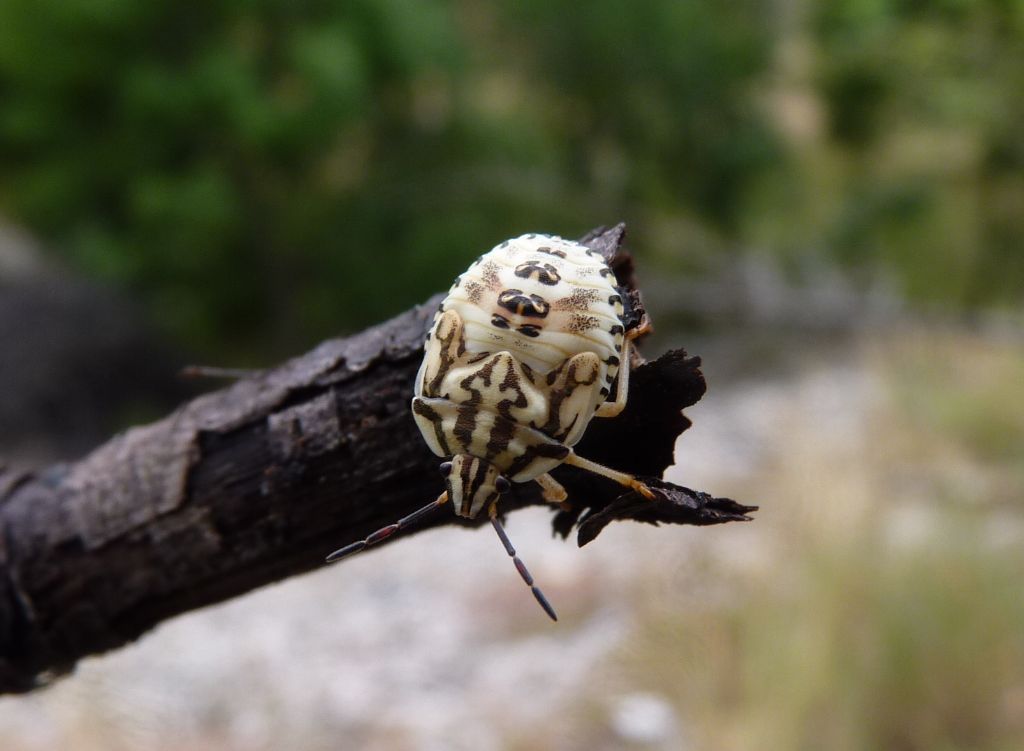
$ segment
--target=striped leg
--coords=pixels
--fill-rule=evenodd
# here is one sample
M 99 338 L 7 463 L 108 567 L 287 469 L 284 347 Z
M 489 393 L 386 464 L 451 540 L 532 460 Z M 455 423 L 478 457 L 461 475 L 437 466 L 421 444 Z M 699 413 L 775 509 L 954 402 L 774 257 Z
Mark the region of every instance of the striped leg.
M 571 451 L 564 463 L 601 475 L 633 490 L 649 500 L 655 500 L 656 496 L 652 490 L 642 482 L 631 475 L 604 466 L 581 457 Z
M 614 401 L 604 401 L 596 410 L 593 416 L 603 418 L 616 416 L 625 408 L 628 396 L 628 384 L 630 368 L 630 352 L 631 342 L 630 338 L 624 338 L 620 356 L 620 363 L 617 375 L 617 382 L 616 397 Z
M 613 417 L 619 414 L 626 405 L 628 394 L 628 383 L 631 366 L 631 341 L 654 330 L 646 314 L 640 324 L 624 335 L 620 356 L 620 364 L 617 379 L 616 397 L 614 401 L 602 403 L 595 412 L 595 417 Z

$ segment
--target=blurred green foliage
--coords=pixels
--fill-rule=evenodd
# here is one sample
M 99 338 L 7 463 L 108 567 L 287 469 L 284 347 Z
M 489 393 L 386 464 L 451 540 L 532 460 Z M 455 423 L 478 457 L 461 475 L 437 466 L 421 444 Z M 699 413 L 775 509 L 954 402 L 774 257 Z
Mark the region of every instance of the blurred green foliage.
M 960 305 L 1019 300 L 1024 280 L 1024 134 L 1024 4 L 1010 0 L 915 2 L 911 0 L 847 0 L 826 4 L 643 0 L 631 4 L 600 0 L 581 6 L 556 2 L 410 2 L 403 0 L 211 0 L 201 3 L 146 0 L 2 0 L 0 9 L 0 212 L 32 229 L 79 268 L 135 290 L 169 331 L 222 362 L 259 352 L 262 357 L 294 352 L 325 335 L 366 325 L 444 288 L 468 260 L 507 235 L 540 230 L 574 236 L 599 223 L 627 219 L 638 244 L 671 270 L 692 269 L 708 255 L 754 247 L 797 259 L 822 254 L 857 267 L 892 269 L 916 298 Z
M 1024 4 L 1018 0 L 846 0 L 821 5 L 811 29 L 822 53 L 817 76 L 828 119 L 829 135 L 850 157 L 840 231 L 826 237 L 836 252 L 850 256 L 863 254 L 892 264 L 902 275 L 908 292 L 916 298 L 975 306 L 991 300 L 1020 303 L 1024 297 L 1024 151 Z

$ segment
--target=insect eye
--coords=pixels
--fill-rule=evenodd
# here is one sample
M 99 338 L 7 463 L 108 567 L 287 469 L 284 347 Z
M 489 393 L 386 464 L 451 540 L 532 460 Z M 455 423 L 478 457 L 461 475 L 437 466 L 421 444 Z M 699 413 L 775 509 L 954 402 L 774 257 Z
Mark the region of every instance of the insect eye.
M 442 475 L 445 476 L 449 475 L 452 469 L 452 462 L 447 461 L 439 465 L 439 469 Z
M 509 491 L 511 487 L 511 483 L 504 476 L 499 476 L 495 482 L 495 486 L 496 490 L 500 493 L 504 493 Z

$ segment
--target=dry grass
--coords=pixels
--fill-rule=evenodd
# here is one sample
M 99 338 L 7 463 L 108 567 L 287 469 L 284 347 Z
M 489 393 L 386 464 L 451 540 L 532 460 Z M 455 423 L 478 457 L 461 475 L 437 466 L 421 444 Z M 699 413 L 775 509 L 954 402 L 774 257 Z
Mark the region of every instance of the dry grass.
M 838 751 L 967 749 L 999 751 L 1024 747 L 1024 405 L 1024 357 L 1018 350 L 965 336 L 902 332 L 866 347 L 855 358 L 877 391 L 867 409 L 839 431 L 843 419 L 826 408 L 796 411 L 778 432 L 783 449 L 737 485 L 739 498 L 758 493 L 763 504 L 757 523 L 744 531 L 757 555 L 739 557 L 717 593 L 687 591 L 685 578 L 674 572 L 675 588 L 660 575 L 638 599 L 639 624 L 614 663 L 634 689 L 662 694 L 675 708 L 689 732 L 656 747 L 716 749 L 834 749 Z M 727 546 L 701 545 L 686 564 L 691 570 L 722 571 L 740 541 L 734 536 Z

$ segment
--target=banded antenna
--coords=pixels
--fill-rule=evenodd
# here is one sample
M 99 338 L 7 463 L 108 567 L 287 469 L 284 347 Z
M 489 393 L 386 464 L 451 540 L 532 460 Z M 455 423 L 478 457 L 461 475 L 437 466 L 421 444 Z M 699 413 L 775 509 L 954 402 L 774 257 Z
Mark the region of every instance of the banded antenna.
M 332 563 L 387 539 L 403 529 L 407 528 L 427 515 L 434 509 L 444 505 L 448 500 L 448 494 L 446 490 L 437 499 L 393 523 L 374 532 L 362 540 L 351 543 L 331 553 L 326 559 L 326 563 Z
M 348 556 L 362 551 L 366 548 L 390 538 L 398 532 L 411 526 L 448 501 L 448 494 L 446 490 L 437 499 L 393 523 L 377 530 L 363 539 L 349 544 L 331 553 L 326 559 L 326 563 L 333 563 Z M 544 611 L 552 620 L 557 622 L 557 614 L 539 587 L 535 585 L 533 577 L 517 554 L 497 516 L 497 508 L 495 503 L 490 509 L 490 521 L 508 554 L 512 559 L 516 569 Z
M 534 580 L 523 562 L 518 556 L 497 516 L 496 505 L 492 505 L 490 511 L 490 521 L 523 580 L 530 588 L 536 600 L 552 620 L 557 622 L 557 614 L 539 587 L 534 584 Z

